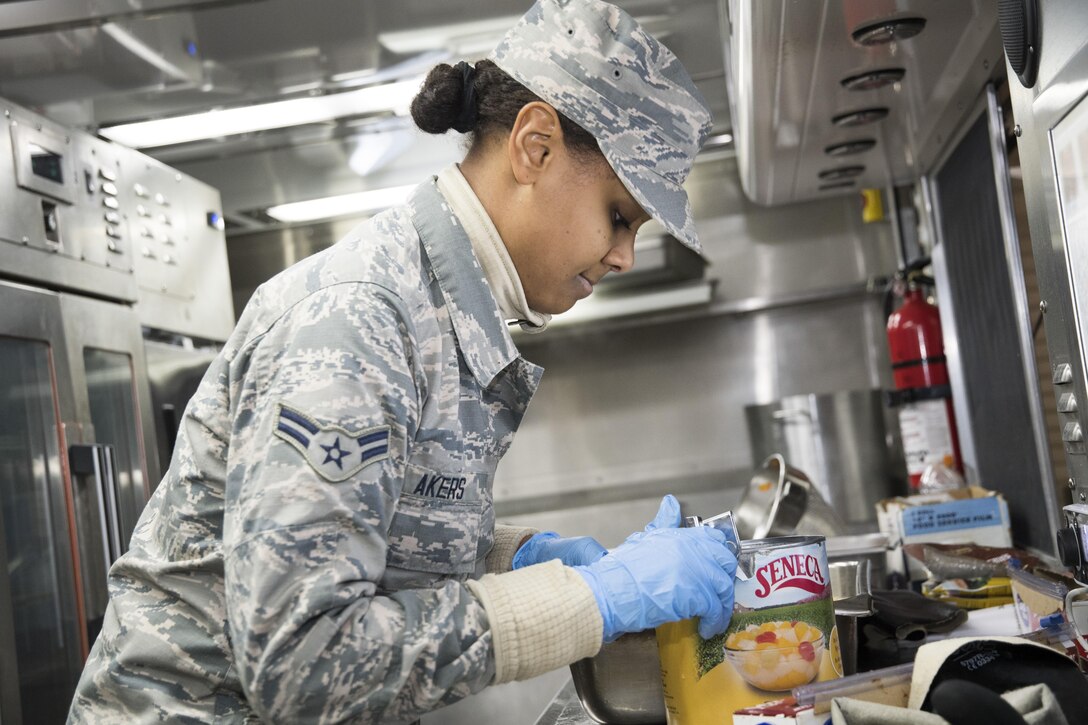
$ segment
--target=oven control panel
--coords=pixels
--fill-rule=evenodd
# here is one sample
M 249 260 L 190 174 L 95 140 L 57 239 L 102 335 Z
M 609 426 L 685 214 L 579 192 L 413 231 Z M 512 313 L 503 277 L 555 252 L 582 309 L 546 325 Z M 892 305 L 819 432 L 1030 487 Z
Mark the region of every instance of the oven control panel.
M 219 191 L 144 154 L 63 125 L 0 99 L 0 274 L 9 279 L 133 304 L 144 327 L 211 340 L 225 340 L 234 324 L 232 299 Z

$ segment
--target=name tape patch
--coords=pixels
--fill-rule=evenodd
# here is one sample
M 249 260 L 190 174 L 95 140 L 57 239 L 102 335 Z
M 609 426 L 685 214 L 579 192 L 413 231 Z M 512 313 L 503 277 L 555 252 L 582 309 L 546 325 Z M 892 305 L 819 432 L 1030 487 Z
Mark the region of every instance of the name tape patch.
M 450 476 L 439 473 L 424 473 L 412 492 L 415 495 L 430 498 L 448 500 L 462 500 L 465 493 L 467 478 L 463 476 Z

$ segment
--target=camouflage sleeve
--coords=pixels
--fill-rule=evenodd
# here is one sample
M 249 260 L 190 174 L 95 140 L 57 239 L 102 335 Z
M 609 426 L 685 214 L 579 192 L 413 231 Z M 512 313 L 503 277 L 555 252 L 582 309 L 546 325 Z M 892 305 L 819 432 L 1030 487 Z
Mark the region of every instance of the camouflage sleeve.
M 321 290 L 301 300 L 231 361 L 233 440 L 228 458 L 223 549 L 230 639 L 247 699 L 264 720 L 280 722 L 402 722 L 480 690 L 495 678 L 492 639 L 485 609 L 460 581 L 442 580 L 431 589 L 382 590 L 390 526 L 405 474 L 407 453 L 424 395 L 413 330 L 401 302 L 381 287 L 352 282 Z

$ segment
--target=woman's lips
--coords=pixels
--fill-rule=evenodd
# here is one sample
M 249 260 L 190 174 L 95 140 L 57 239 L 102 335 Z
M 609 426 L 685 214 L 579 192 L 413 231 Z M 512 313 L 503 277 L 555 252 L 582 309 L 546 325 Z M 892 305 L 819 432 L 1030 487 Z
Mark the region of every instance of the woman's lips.
M 587 278 L 580 274 L 576 278 L 579 282 L 582 288 L 582 293 L 579 299 L 583 299 L 591 295 L 593 290 L 593 285 Z

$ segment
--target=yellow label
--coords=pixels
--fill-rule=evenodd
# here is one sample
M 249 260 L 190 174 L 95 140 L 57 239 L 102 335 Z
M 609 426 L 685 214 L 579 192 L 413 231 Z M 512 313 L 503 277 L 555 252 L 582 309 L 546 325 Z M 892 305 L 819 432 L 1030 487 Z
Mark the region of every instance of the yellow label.
M 843 674 L 843 669 L 839 644 L 839 635 L 837 626 L 832 629 L 830 640 L 829 652 L 832 666 L 835 672 L 836 676 L 841 677 Z
M 772 620 L 740 627 L 732 625 L 725 635 L 704 641 L 698 634 L 695 619 L 658 626 L 657 637 L 669 725 L 705 725 L 709 723 L 728 723 L 735 710 L 788 696 L 791 689 L 812 682 L 833 679 L 841 676 L 842 670 L 837 628 L 822 629 L 802 621 Z M 814 603 L 817 609 L 831 608 L 831 601 Z

